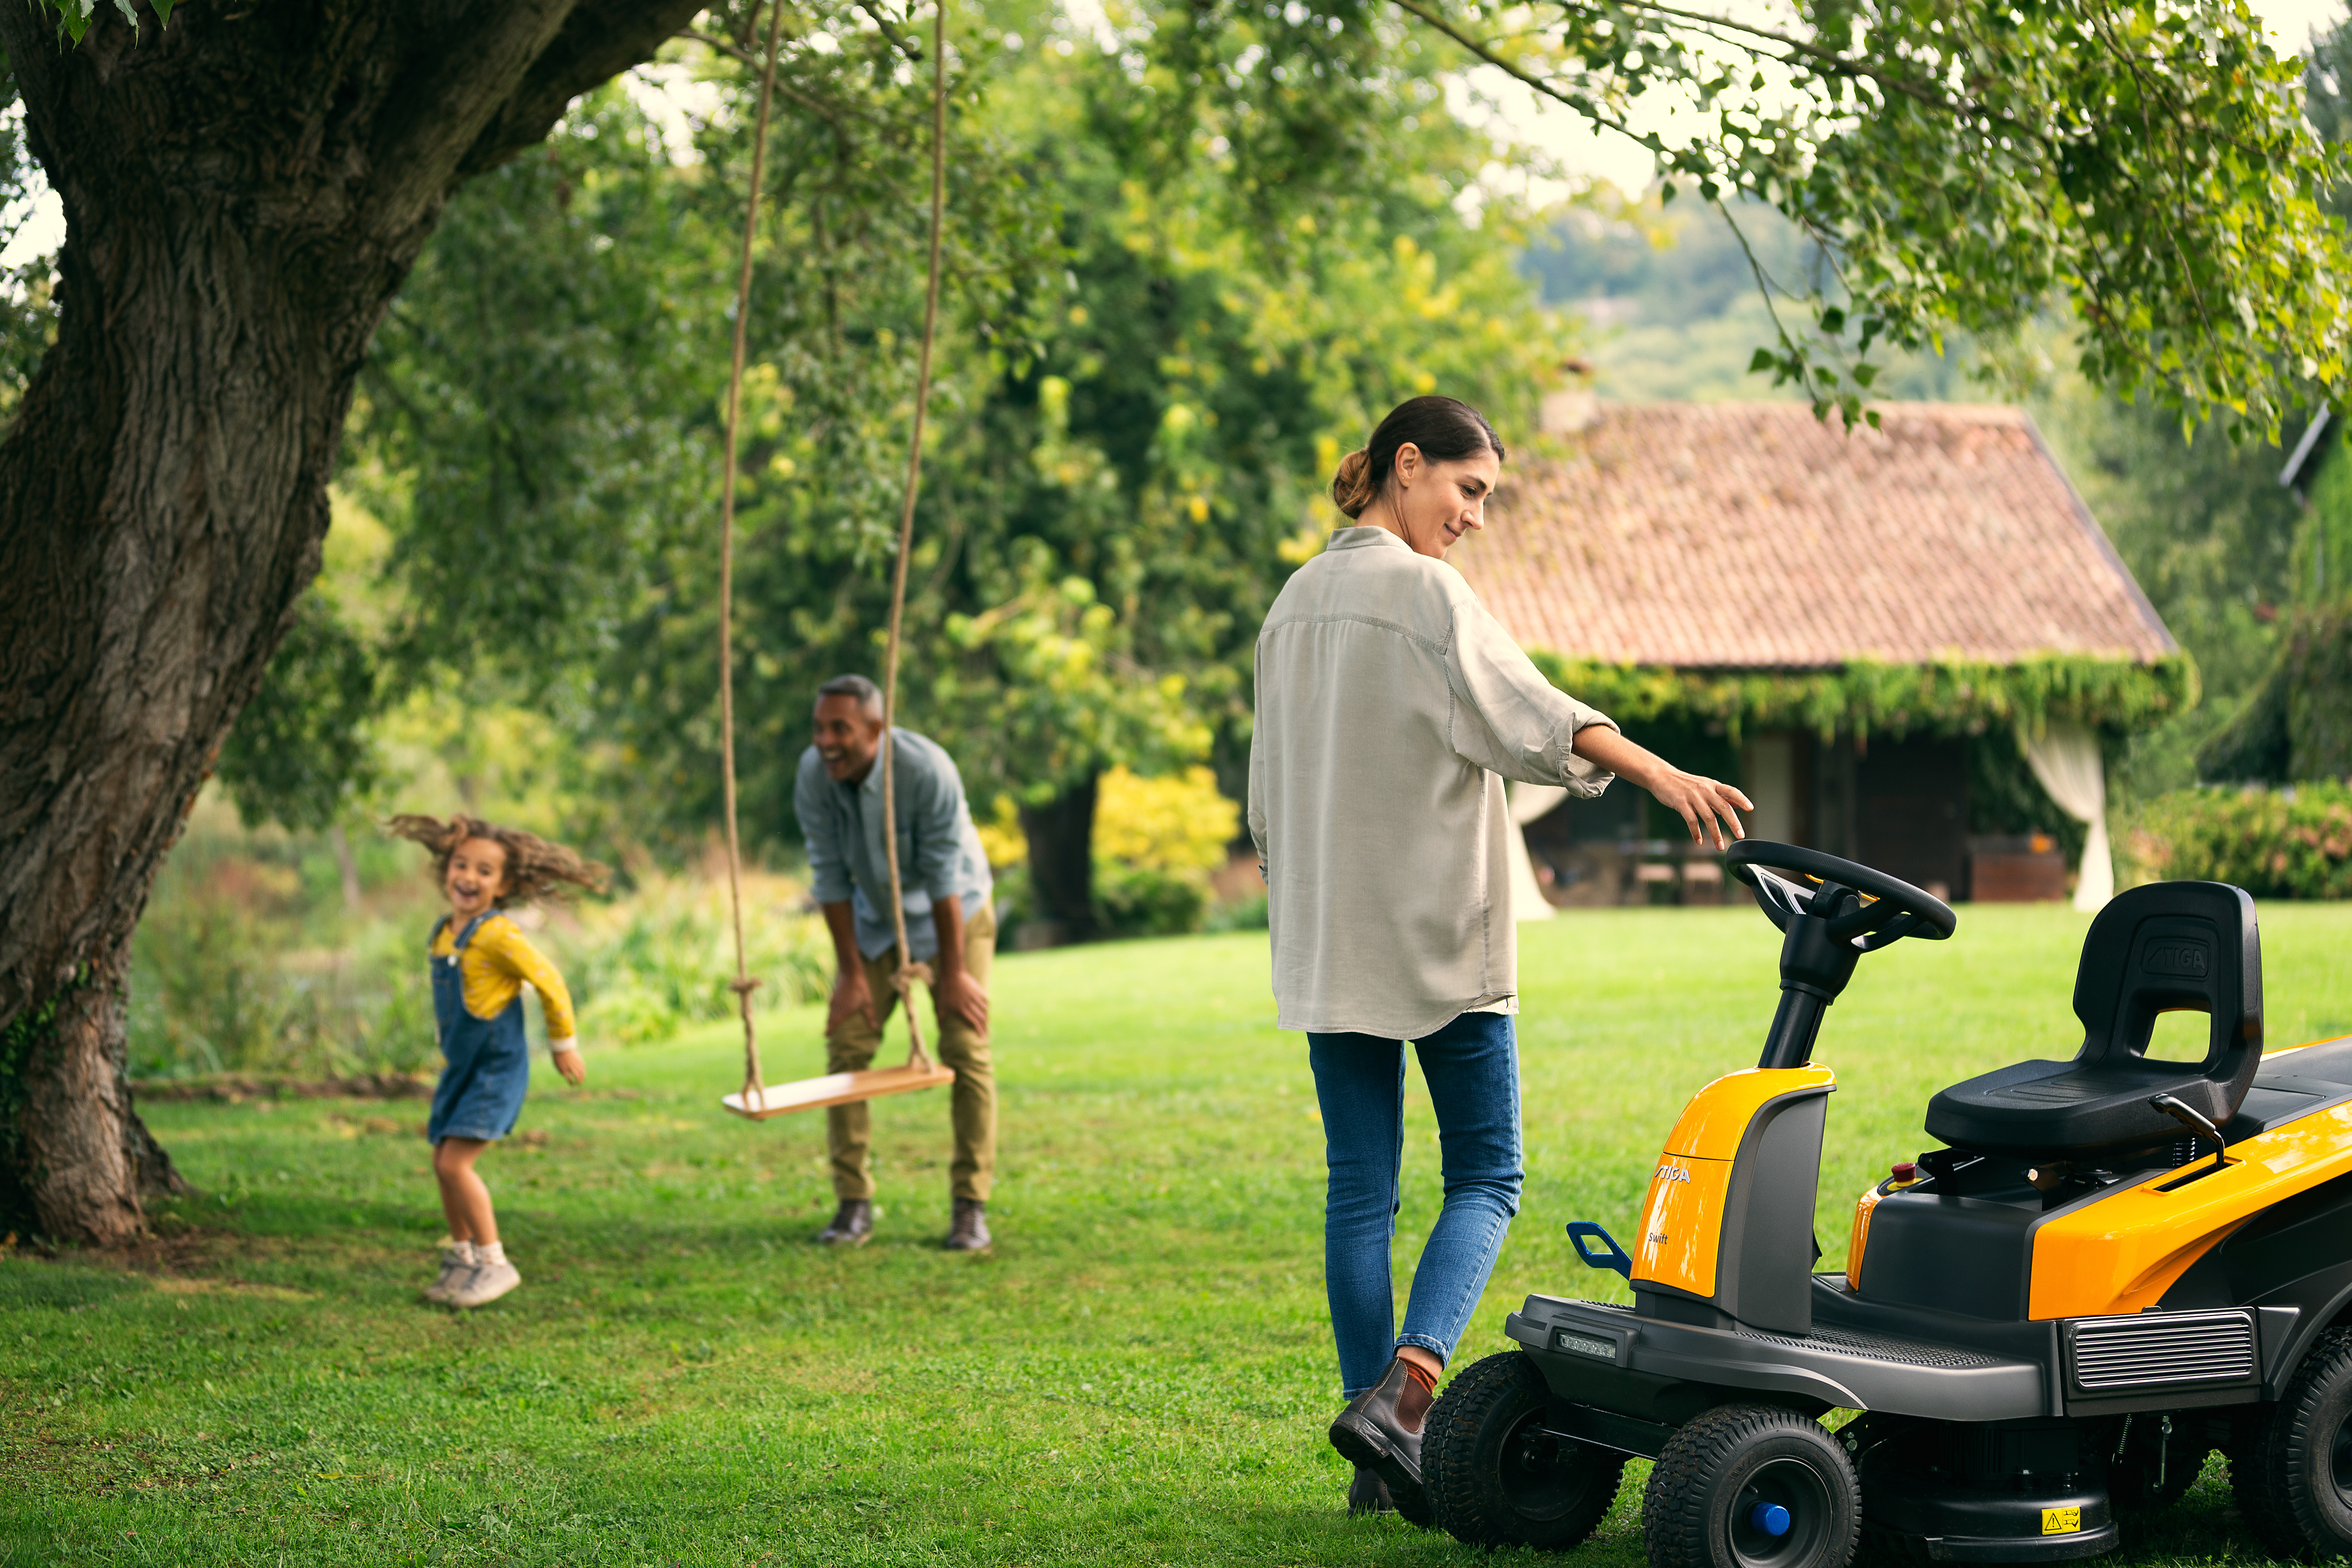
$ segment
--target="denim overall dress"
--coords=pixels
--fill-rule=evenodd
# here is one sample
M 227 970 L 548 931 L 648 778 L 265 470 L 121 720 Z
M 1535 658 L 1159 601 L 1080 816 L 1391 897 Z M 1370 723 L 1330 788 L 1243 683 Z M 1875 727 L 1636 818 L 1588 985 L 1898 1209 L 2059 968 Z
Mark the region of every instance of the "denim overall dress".
M 426 1134 L 434 1144 L 447 1137 L 498 1140 L 510 1131 L 519 1117 L 530 1078 L 530 1058 L 520 992 L 495 1018 L 480 1019 L 467 1012 L 463 996 L 462 958 L 479 925 L 499 912 L 493 909 L 467 924 L 446 958 L 429 957 L 436 1016 L 445 1068 L 435 1092 Z M 435 929 L 435 938 L 448 922 L 446 916 Z

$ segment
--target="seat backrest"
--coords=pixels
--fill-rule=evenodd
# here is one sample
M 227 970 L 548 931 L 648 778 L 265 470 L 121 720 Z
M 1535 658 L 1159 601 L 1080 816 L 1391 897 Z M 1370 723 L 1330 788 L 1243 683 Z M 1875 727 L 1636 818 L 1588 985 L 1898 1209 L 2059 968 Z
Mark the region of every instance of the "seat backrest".
M 2216 1085 L 2233 1115 L 2259 1067 L 2263 1043 L 2263 995 L 2257 922 L 2253 900 L 2241 889 L 2218 882 L 2176 881 L 2144 885 L 2116 896 L 2096 917 L 2084 944 L 2073 1007 L 2086 1031 L 2079 1059 L 2088 1065 L 2145 1056 L 2159 1014 L 2180 1009 L 2209 1014 L 2208 1050 L 2198 1074 Z

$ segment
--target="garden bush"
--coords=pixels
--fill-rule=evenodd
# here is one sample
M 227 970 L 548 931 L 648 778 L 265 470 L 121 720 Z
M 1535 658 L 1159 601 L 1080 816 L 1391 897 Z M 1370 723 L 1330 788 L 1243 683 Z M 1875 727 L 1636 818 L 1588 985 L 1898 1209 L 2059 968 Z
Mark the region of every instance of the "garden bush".
M 436 1058 L 428 980 L 415 952 L 426 920 L 427 888 L 404 900 L 397 885 L 367 919 L 353 919 L 341 907 L 339 878 L 325 845 L 274 832 L 250 835 L 224 831 L 212 813 L 204 813 L 159 875 L 133 944 L 128 1020 L 131 1070 L 135 1079 L 173 1078 L 227 1071 L 323 1079 L 362 1072 L 411 1072 L 429 1067 Z
M 1202 930 L 1209 901 L 1206 877 L 1201 873 L 1145 868 L 1098 858 L 1095 866 L 1095 902 L 1103 933 L 1115 938 L 1183 934 Z
M 2127 843 L 2138 869 L 2150 879 L 2208 879 L 2235 884 L 2259 898 L 2339 899 L 2352 896 L 2352 789 L 2339 784 L 2316 784 L 2274 789 L 2208 786 L 2167 794 L 2140 807 L 2131 821 Z
M 1237 832 L 1240 807 L 1218 789 L 1213 772 L 1204 766 L 1155 777 L 1142 777 L 1121 766 L 1100 775 L 1093 843 L 1094 905 L 1099 933 L 1115 939 L 1197 932 L 1212 923 L 1211 872 L 1225 861 L 1228 845 Z M 1025 850 L 1012 796 L 1001 795 L 980 832 L 995 874 L 998 897 L 1008 933 L 1034 915 Z M 1234 929 L 1220 919 L 1216 929 Z

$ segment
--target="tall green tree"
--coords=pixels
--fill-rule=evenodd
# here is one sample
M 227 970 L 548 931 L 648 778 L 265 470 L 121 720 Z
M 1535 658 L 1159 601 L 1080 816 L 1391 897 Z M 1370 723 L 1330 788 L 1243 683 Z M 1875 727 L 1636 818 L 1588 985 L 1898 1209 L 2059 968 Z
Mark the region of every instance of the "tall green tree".
M 2293 494 L 2282 486 L 2277 453 L 2264 453 L 2253 479 L 2261 492 L 2255 529 L 2231 528 L 2236 519 L 2216 510 L 2215 542 L 2229 543 L 2215 563 L 2261 584 L 2242 597 L 2260 600 L 2261 625 L 2249 626 L 2242 605 L 2228 605 L 2221 616 L 2190 624 L 2196 634 L 2227 645 L 2232 657 L 2221 683 L 2228 698 L 2196 737 L 2195 771 L 2210 781 L 2343 779 L 2352 766 L 2352 463 L 2345 459 L 2346 429 L 2339 413 Z M 2306 114 L 2321 137 L 2334 149 L 2352 143 L 2352 20 L 2342 20 L 2313 38 L 2304 75 Z M 2339 219 L 2352 215 L 2352 182 L 2341 181 L 2323 195 L 2323 205 Z
M 2293 595 L 2292 553 L 2299 510 L 2293 496 L 2277 482 L 2284 453 L 2265 441 L 2233 442 L 2210 427 L 2186 440 L 2176 416 L 2147 403 L 2127 404 L 2070 375 L 2061 375 L 2034 400 L 2038 421 L 2092 510 L 2168 628 L 2198 664 L 2201 694 L 2198 706 L 2133 739 L 2119 764 L 2119 785 L 2143 797 L 2196 782 L 2198 749 L 2234 716 L 2268 670 Z

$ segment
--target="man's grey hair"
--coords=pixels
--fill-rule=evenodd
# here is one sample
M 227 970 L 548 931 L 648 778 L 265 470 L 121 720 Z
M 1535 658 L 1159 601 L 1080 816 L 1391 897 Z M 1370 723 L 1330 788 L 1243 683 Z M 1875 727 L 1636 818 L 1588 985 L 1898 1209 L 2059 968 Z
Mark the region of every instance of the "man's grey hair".
M 867 715 L 878 720 L 883 716 L 884 705 L 881 690 L 876 683 L 862 675 L 847 674 L 828 679 L 817 689 L 817 702 L 828 697 L 845 696 L 856 698 Z

